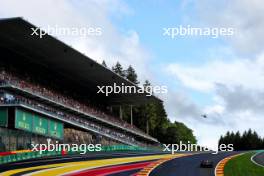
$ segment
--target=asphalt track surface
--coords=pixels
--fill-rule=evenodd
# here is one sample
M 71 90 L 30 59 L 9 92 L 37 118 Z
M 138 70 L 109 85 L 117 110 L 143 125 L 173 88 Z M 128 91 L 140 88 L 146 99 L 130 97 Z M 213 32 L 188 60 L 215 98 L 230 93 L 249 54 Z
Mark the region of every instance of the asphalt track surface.
M 262 152 L 258 154 L 253 158 L 254 161 L 260 165 L 262 165 L 264 168 L 264 152 Z
M 103 176 L 106 175 L 115 176 L 119 175 L 120 176 L 124 175 L 128 176 L 137 172 L 148 165 L 152 162 L 164 157 L 172 156 L 167 153 L 155 152 L 144 153 L 140 152 L 131 152 L 127 153 L 121 152 L 105 152 L 103 153 L 91 153 L 88 155 L 78 155 L 58 157 L 53 157 L 45 158 L 37 160 L 27 160 L 19 162 L 2 165 L 0 165 L 0 175 L 9 175 L 13 176 L 30 175 L 38 176 L 49 175 L 58 175 L 68 173 L 67 176 L 80 176 L 85 175 L 94 176 L 99 175 Z
M 103 153 L 91 153 L 88 155 L 78 155 L 68 156 L 52 157 L 35 160 L 29 160 L 13 163 L 2 165 L 0 165 L 0 176 L 22 176 L 26 175 L 38 176 L 49 175 L 51 176 L 64 174 L 66 176 L 128 176 L 133 175 L 153 162 L 166 157 L 170 158 L 172 155 L 166 153 L 154 152 L 145 153 L 139 152 L 132 152 L 126 153 L 122 152 L 118 153 L 105 152 Z M 208 159 L 214 161 L 215 165 L 224 158 L 230 155 L 236 154 L 236 152 L 232 152 L 230 153 L 221 153 L 217 155 L 209 154 L 196 154 L 188 156 L 184 154 L 178 154 L 174 155 L 175 159 L 166 162 L 155 169 L 151 174 L 151 176 L 214 176 L 214 168 L 208 169 L 202 169 L 199 167 L 201 160 Z
M 198 154 L 184 157 L 174 159 L 167 162 L 159 166 L 151 172 L 150 176 L 215 176 L 215 168 L 218 162 L 219 162 L 223 159 L 231 155 L 238 154 L 238 152 L 230 152 L 226 153 L 220 153 L 216 155 L 207 153 L 202 154 Z M 202 160 L 209 160 L 214 162 L 214 167 L 212 168 L 202 168 L 201 169 L 200 164 Z
M 79 155 L 65 156 L 47 157 L 38 159 L 34 159 L 26 160 L 18 162 L 11 163 L 0 165 L 0 173 L 4 171 L 7 171 L 13 169 L 17 169 L 21 168 L 38 166 L 50 164 L 64 163 L 71 162 L 84 161 L 102 159 L 106 159 L 117 158 L 128 157 L 143 156 L 147 156 L 157 154 L 166 154 L 162 152 L 149 152 L 145 153 L 139 152 L 130 152 L 126 153 L 122 152 L 101 152 L 99 153 L 90 153 L 87 155 Z

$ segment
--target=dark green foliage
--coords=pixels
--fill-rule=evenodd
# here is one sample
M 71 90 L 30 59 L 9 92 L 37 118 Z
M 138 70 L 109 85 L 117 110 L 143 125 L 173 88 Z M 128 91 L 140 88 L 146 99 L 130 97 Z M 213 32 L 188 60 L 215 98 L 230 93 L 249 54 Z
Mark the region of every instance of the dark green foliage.
M 115 66 L 112 67 L 112 71 L 113 71 L 119 75 L 123 77 L 125 77 L 125 70 L 124 72 L 123 68 L 119 62 L 117 62 Z
M 224 144 L 228 145 L 229 144 L 233 144 L 235 150 L 239 151 L 240 150 L 253 150 L 264 149 L 264 139 L 261 138 L 256 132 L 249 129 L 249 130 L 244 132 L 242 136 L 239 132 L 234 133 L 229 131 L 224 135 L 226 136 L 221 136 L 219 140 L 219 145 Z
M 105 67 L 107 67 L 106 63 L 103 59 L 102 65 Z
M 137 79 L 137 75 L 134 68 L 130 65 L 126 71 L 125 70 L 125 75 L 127 79 L 135 84 L 139 84 L 139 81 Z
M 165 138 L 161 139 L 163 143 L 172 144 L 178 144 L 181 140 L 184 143 L 188 143 L 188 141 L 193 144 L 197 143 L 195 136 L 193 134 L 192 130 L 190 129 L 182 123 L 178 122 L 175 121 L 174 123 L 170 123 L 167 129 L 166 130 Z

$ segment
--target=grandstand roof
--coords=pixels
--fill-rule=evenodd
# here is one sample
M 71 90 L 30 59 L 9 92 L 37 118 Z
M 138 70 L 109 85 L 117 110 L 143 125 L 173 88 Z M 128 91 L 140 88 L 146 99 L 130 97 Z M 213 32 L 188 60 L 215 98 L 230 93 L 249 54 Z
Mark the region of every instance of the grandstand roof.
M 10 49 L 15 52 L 24 56 L 31 62 L 36 64 L 43 65 L 48 68 L 59 73 L 61 75 L 70 80 L 78 81 L 82 87 L 87 87 L 91 91 L 97 92 L 98 90 L 97 86 L 109 85 L 113 85 L 114 81 L 118 85 L 124 84 L 128 86 L 136 85 L 120 76 L 88 57 L 52 36 L 46 35 L 40 39 L 39 36 L 32 35 L 32 29 L 37 27 L 21 18 L 16 18 L 0 19 L 0 46 Z M 146 96 L 146 94 L 112 94 L 108 98 L 108 102 L 111 104 L 137 104 L 152 101 L 162 101 L 154 96 Z

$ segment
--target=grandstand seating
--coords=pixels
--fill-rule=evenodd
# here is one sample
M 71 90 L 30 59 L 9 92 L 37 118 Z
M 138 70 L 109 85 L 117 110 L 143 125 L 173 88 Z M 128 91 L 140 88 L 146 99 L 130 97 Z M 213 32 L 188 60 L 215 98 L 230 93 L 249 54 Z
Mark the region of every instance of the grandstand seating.
M 86 112 L 94 115 L 98 117 L 103 118 L 109 121 L 115 122 L 116 124 L 121 125 L 126 128 L 128 128 L 136 132 L 146 135 L 146 134 L 134 126 L 128 123 L 110 115 L 103 112 L 98 109 L 87 104 L 83 104 L 73 99 L 53 90 L 49 88 L 43 87 L 39 85 L 29 81 L 25 81 L 25 80 L 29 80 L 29 77 L 24 79 L 20 79 L 14 75 L 5 71 L 2 71 L 0 75 L 0 80 L 2 83 L 8 83 L 12 85 L 12 84 L 21 88 L 32 92 L 36 94 L 40 94 L 42 96 L 47 97 L 55 101 L 71 107 L 77 109 L 75 110 Z M 150 137 L 152 136 L 147 136 Z
M 104 136 L 110 137 L 115 140 L 124 143 L 131 145 L 136 145 L 145 146 L 145 144 L 137 140 L 133 137 L 133 133 L 124 133 L 124 131 L 113 128 L 106 127 L 87 118 L 82 118 L 76 115 L 62 111 L 58 110 L 59 109 L 44 104 L 35 100 L 24 97 L 20 95 L 15 95 L 9 92 L 8 97 L 2 95 L 0 98 L 0 104 L 23 104 L 32 108 L 45 112 L 61 119 L 72 124 L 75 124 L 82 127 L 87 128 L 95 132 Z M 37 84 L 30 82 L 29 78 L 22 79 L 17 76 L 6 71 L 2 70 L 0 74 L 0 85 L 13 85 L 18 87 L 24 90 L 29 91 L 35 94 L 38 94 L 44 97 L 47 97 L 54 101 L 82 112 L 91 114 L 102 119 L 113 122 L 117 125 L 121 125 L 124 129 L 128 129 L 135 133 L 138 133 L 147 137 L 150 137 L 135 127 L 117 118 L 103 112 L 93 107 L 86 104 L 83 104 L 69 97 L 63 95 L 46 87 L 43 87 Z

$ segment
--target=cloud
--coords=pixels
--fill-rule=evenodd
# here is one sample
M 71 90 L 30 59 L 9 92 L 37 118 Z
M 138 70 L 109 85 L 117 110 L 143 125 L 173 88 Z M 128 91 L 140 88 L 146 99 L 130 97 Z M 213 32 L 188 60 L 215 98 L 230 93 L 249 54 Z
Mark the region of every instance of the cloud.
M 200 108 L 190 100 L 189 101 L 188 96 L 181 92 L 170 91 L 166 94 L 162 94 L 162 98 L 164 101 L 167 113 L 170 115 L 170 119 L 173 120 L 178 120 L 184 118 L 192 118 L 190 119 L 196 118 L 200 118 L 200 116 L 202 113 L 200 110 Z
M 247 89 L 242 86 L 237 86 L 229 88 L 227 86 L 223 85 L 217 85 L 217 95 L 218 95 L 224 100 L 227 111 L 232 112 L 244 112 L 246 111 L 254 113 L 258 113 L 262 114 L 264 111 L 264 91 L 258 91 Z
M 263 32 L 264 24 L 263 20 L 264 16 L 263 11 L 264 11 L 263 0 L 231 0 L 233 1 L 225 0 L 221 1 L 213 0 L 202 0 L 197 2 L 196 0 L 197 14 L 202 22 L 207 25 L 218 27 L 232 27 L 236 29 L 236 35 L 228 39 L 231 44 L 238 53 L 243 54 L 256 55 L 263 52 L 264 38 Z
M 254 90 L 264 90 L 264 56 L 263 54 L 254 59 L 235 59 L 228 61 L 229 60 L 222 61 L 224 60 L 213 60 L 198 66 L 196 65 L 192 66 L 188 65 L 187 66 L 174 63 L 168 64 L 165 69 L 167 73 L 184 84 L 185 86 L 194 90 L 206 92 L 211 92 L 215 91 L 216 85 L 222 84 L 230 86 L 235 86 L 240 85 L 246 88 Z
M 183 65 L 174 63 L 168 64 L 165 70 L 172 78 L 182 83 L 187 89 L 191 89 L 194 91 L 211 93 L 214 102 L 204 107 L 200 107 L 200 112 L 208 114 L 208 118 L 197 120 L 197 114 L 192 112 L 199 106 L 191 102 L 188 103 L 193 106 L 184 106 L 186 97 L 181 100 L 173 102 L 179 108 L 186 107 L 186 111 L 194 115 L 189 118 L 181 118 L 186 124 L 193 128 L 201 144 L 212 146 L 216 146 L 217 140 L 219 136 L 229 130 L 235 130 L 243 131 L 252 128 L 262 135 L 264 135 L 263 128 L 264 120 L 262 115 L 264 111 L 264 55 L 260 54 L 254 59 L 247 59 L 221 60 L 216 60 L 207 62 L 198 66 Z M 186 117 L 185 111 L 180 112 L 179 117 Z M 212 130 L 212 126 L 214 132 L 207 135 L 208 131 Z M 171 107 L 168 104 L 167 107 Z
M 217 46 L 213 45 L 210 51 L 206 62 L 194 65 L 190 64 L 169 63 L 165 69 L 169 76 L 180 84 L 184 85 L 186 89 L 190 89 L 195 92 L 204 92 L 212 95 L 213 102 L 205 107 L 200 107 L 203 113 L 207 111 L 209 119 L 213 118 L 216 123 L 212 125 L 203 121 L 199 121 L 182 118 L 185 123 L 194 129 L 194 131 L 198 138 L 200 143 L 206 145 L 216 146 L 216 141 L 220 135 L 224 133 L 228 130 L 238 130 L 242 131 L 251 128 L 257 131 L 264 136 L 263 127 L 264 120 L 262 115 L 264 107 L 263 94 L 264 96 L 264 57 L 263 53 L 264 37 L 263 33 L 264 25 L 263 2 L 260 0 L 233 0 L 213 1 L 209 0 L 193 1 L 188 0 L 183 3 L 184 6 L 195 7 L 195 11 L 186 15 L 184 19 L 190 19 L 187 23 L 212 27 L 233 27 L 236 31 L 234 36 L 228 38 L 224 38 L 224 44 L 219 42 Z M 190 103 L 197 107 L 199 105 L 195 105 L 190 99 Z M 222 49 L 225 49 L 223 53 Z

